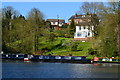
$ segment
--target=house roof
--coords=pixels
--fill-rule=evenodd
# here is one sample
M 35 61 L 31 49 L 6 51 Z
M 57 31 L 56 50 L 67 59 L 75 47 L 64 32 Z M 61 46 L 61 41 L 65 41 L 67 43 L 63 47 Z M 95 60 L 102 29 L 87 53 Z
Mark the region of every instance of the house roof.
M 65 20 L 61 19 L 51 19 L 47 19 L 47 21 L 54 22 L 58 22 L 58 20 L 60 21 L 59 22 L 65 23 Z
M 81 26 L 92 26 L 94 24 L 90 22 L 81 22 L 83 23 L 79 23 L 76 25 Z
M 91 18 L 91 15 L 78 15 L 76 14 L 72 16 L 67 20 L 76 19 L 87 19 Z

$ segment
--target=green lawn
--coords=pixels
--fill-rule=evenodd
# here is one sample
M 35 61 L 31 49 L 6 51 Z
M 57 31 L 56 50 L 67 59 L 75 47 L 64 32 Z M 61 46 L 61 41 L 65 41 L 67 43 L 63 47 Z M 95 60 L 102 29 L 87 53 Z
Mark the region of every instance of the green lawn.
M 47 41 L 43 40 L 41 41 L 43 42 L 39 42 L 40 46 L 39 45 L 39 49 L 46 48 L 50 50 L 44 54 L 46 55 L 50 54 L 55 55 L 67 56 L 69 56 L 67 55 L 72 54 L 72 56 L 88 56 L 88 48 L 91 48 L 92 47 L 92 43 L 90 42 L 86 42 L 74 41 L 73 38 L 69 38 L 59 37 L 57 38 L 56 39 L 56 40 L 52 42 Z M 72 51 L 71 48 L 74 43 L 77 43 L 78 47 L 77 45 L 77 50 L 76 51 Z

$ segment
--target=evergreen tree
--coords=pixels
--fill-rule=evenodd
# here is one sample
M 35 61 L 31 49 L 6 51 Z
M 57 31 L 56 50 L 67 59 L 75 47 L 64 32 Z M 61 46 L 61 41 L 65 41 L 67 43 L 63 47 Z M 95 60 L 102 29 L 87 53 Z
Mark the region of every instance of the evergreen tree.
M 74 20 L 72 20 L 68 28 L 69 32 L 70 35 L 74 36 L 75 29 L 75 25 Z

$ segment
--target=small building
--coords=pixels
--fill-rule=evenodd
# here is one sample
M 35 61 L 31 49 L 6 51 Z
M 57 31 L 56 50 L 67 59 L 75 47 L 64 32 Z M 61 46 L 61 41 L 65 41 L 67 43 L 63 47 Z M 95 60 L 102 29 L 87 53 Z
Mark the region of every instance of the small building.
M 66 24 L 65 23 L 65 20 L 61 19 L 47 19 L 47 22 L 48 20 L 51 24 L 51 28 L 55 30 L 60 30 L 62 25 Z
M 88 14 L 84 15 L 80 15 L 74 14 L 76 15 L 71 16 L 68 21 L 68 22 L 70 26 L 71 21 L 73 20 L 76 26 L 76 30 L 74 34 L 74 40 L 80 40 L 84 41 L 89 39 L 93 37 L 95 35 L 93 33 L 94 29 L 94 25 L 92 23 L 91 19 L 92 19 L 91 15 Z

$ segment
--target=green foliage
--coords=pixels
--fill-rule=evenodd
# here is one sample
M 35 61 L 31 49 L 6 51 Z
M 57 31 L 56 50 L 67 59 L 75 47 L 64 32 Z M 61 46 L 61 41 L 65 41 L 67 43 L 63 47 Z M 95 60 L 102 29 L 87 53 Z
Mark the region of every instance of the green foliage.
M 46 33 L 44 33 L 45 31 L 49 32 L 49 24 L 42 19 L 43 15 L 42 14 L 38 9 L 34 8 L 30 11 L 28 18 L 29 19 L 25 19 L 25 17 L 21 15 L 20 16 L 16 16 L 16 13 L 15 15 L 12 13 L 16 12 L 10 7 L 8 7 L 3 10 L 3 23 L 2 25 L 3 29 L 2 27 L 3 37 L 3 45 L 4 49 L 3 47 L 4 52 L 15 52 L 25 53 L 29 54 L 35 52 L 37 49 L 38 51 L 38 38 L 44 35 Z M 53 35 L 50 34 L 49 40 L 53 40 Z M 47 29 L 42 29 L 45 28 Z M 13 19 L 12 17 L 13 15 Z M 10 50 L 11 48 L 11 51 Z
M 71 51 L 77 51 L 78 44 L 77 43 L 73 43 L 71 47 Z
M 96 55 L 97 53 L 97 51 L 95 49 L 91 48 L 88 49 L 88 54 L 91 55 Z
M 61 28 L 66 28 L 70 25 L 67 24 L 65 24 L 61 26 L 63 27 Z
M 74 41 L 73 38 L 64 38 L 60 37 L 56 39 L 57 40 L 53 42 L 52 45 L 56 44 L 55 45 L 57 46 L 53 46 L 53 48 L 49 51 L 45 53 L 46 55 L 50 54 L 55 55 L 62 55 L 67 56 L 71 54 L 73 56 L 87 56 L 88 50 L 88 48 L 90 48 L 92 44 L 90 43 L 92 42 L 83 42 L 85 43 L 78 41 Z M 73 50 L 71 50 L 74 45 L 78 44 L 76 45 L 78 45 L 76 49 L 75 47 L 75 50 L 71 51 Z
M 68 29 L 64 28 L 66 29 L 58 30 L 54 30 L 53 33 L 58 37 L 65 37 L 68 32 Z
M 92 16 L 91 17 L 91 21 L 94 27 L 93 34 L 94 32 L 94 37 L 97 37 L 99 35 L 98 30 L 99 25 L 98 27 L 99 23 L 99 19 L 97 15 L 95 14 L 91 14 Z
M 69 35 L 73 35 L 71 36 L 74 37 L 75 28 L 75 24 L 73 19 L 68 27 L 68 28 Z
M 82 51 L 85 49 L 81 46 L 78 46 L 77 50 Z
M 118 52 L 118 50 L 117 46 L 118 48 L 117 43 L 118 45 L 117 40 L 117 34 L 118 36 L 117 30 L 118 20 L 117 22 L 118 18 L 117 14 L 111 13 L 107 14 L 104 14 L 104 17 L 103 21 L 102 21 L 100 26 L 101 26 L 99 29 L 99 34 L 100 32 L 98 39 L 97 37 L 98 41 L 97 39 L 95 45 L 98 45 L 96 46 L 98 49 L 98 53 L 99 51 L 98 55 L 112 57 L 112 56 L 116 56 Z
M 119 31 L 119 22 L 120 24 L 119 15 L 119 11 L 116 3 L 112 4 L 111 3 L 109 7 L 105 7 L 101 2 L 98 6 L 96 2 L 93 9 L 92 7 L 93 3 L 86 3 L 81 7 L 83 8 L 84 6 L 84 12 L 88 14 L 91 13 L 92 17 L 92 22 L 95 27 L 93 32 L 94 32 L 95 39 L 92 40 L 88 42 L 73 41 L 75 40 L 73 38 L 75 30 L 75 25 L 74 20 L 72 20 L 70 25 L 66 24 L 61 27 L 64 29 L 60 30 L 52 30 L 50 27 L 50 23 L 45 21 L 43 18 L 43 16 L 42 12 L 35 8 L 31 9 L 31 10 L 28 15 L 27 19 L 25 19 L 25 17 L 21 15 L 20 16 L 18 12 L 11 7 L 9 7 L 3 8 L 2 25 L 2 41 L 3 51 L 6 52 L 25 53 L 30 54 L 32 53 L 46 55 L 50 54 L 53 55 L 64 55 L 83 56 L 88 56 L 92 57 L 96 55 L 99 56 L 111 57 L 112 56 L 118 56 L 119 50 L 119 39 L 118 35 Z M 94 14 L 95 13 L 99 13 L 99 15 Z M 100 18 L 101 22 L 98 21 Z M 86 5 L 89 4 L 91 5 Z M 92 11 L 87 11 L 90 10 Z
M 118 56 L 118 44 L 119 46 L 118 40 L 119 42 L 118 35 L 119 30 L 118 32 L 119 18 L 118 16 L 119 12 L 118 14 L 119 10 L 119 5 L 118 5 L 119 3 L 114 2 L 108 3 L 108 6 L 104 6 L 104 4 L 102 3 L 92 3 L 86 2 L 88 3 L 84 3 L 81 7 L 84 13 L 88 13 L 92 14 L 92 22 L 94 26 L 94 32 L 93 30 L 95 38 L 93 41 L 93 48 L 88 49 L 88 53 L 91 54 L 95 54 L 99 56 L 104 56 L 109 57 L 114 56 Z M 100 22 L 98 21 L 100 18 Z M 97 17 L 98 16 L 100 17 Z
M 48 41 L 54 41 L 55 39 L 55 34 L 54 33 L 50 33 L 48 37 Z

